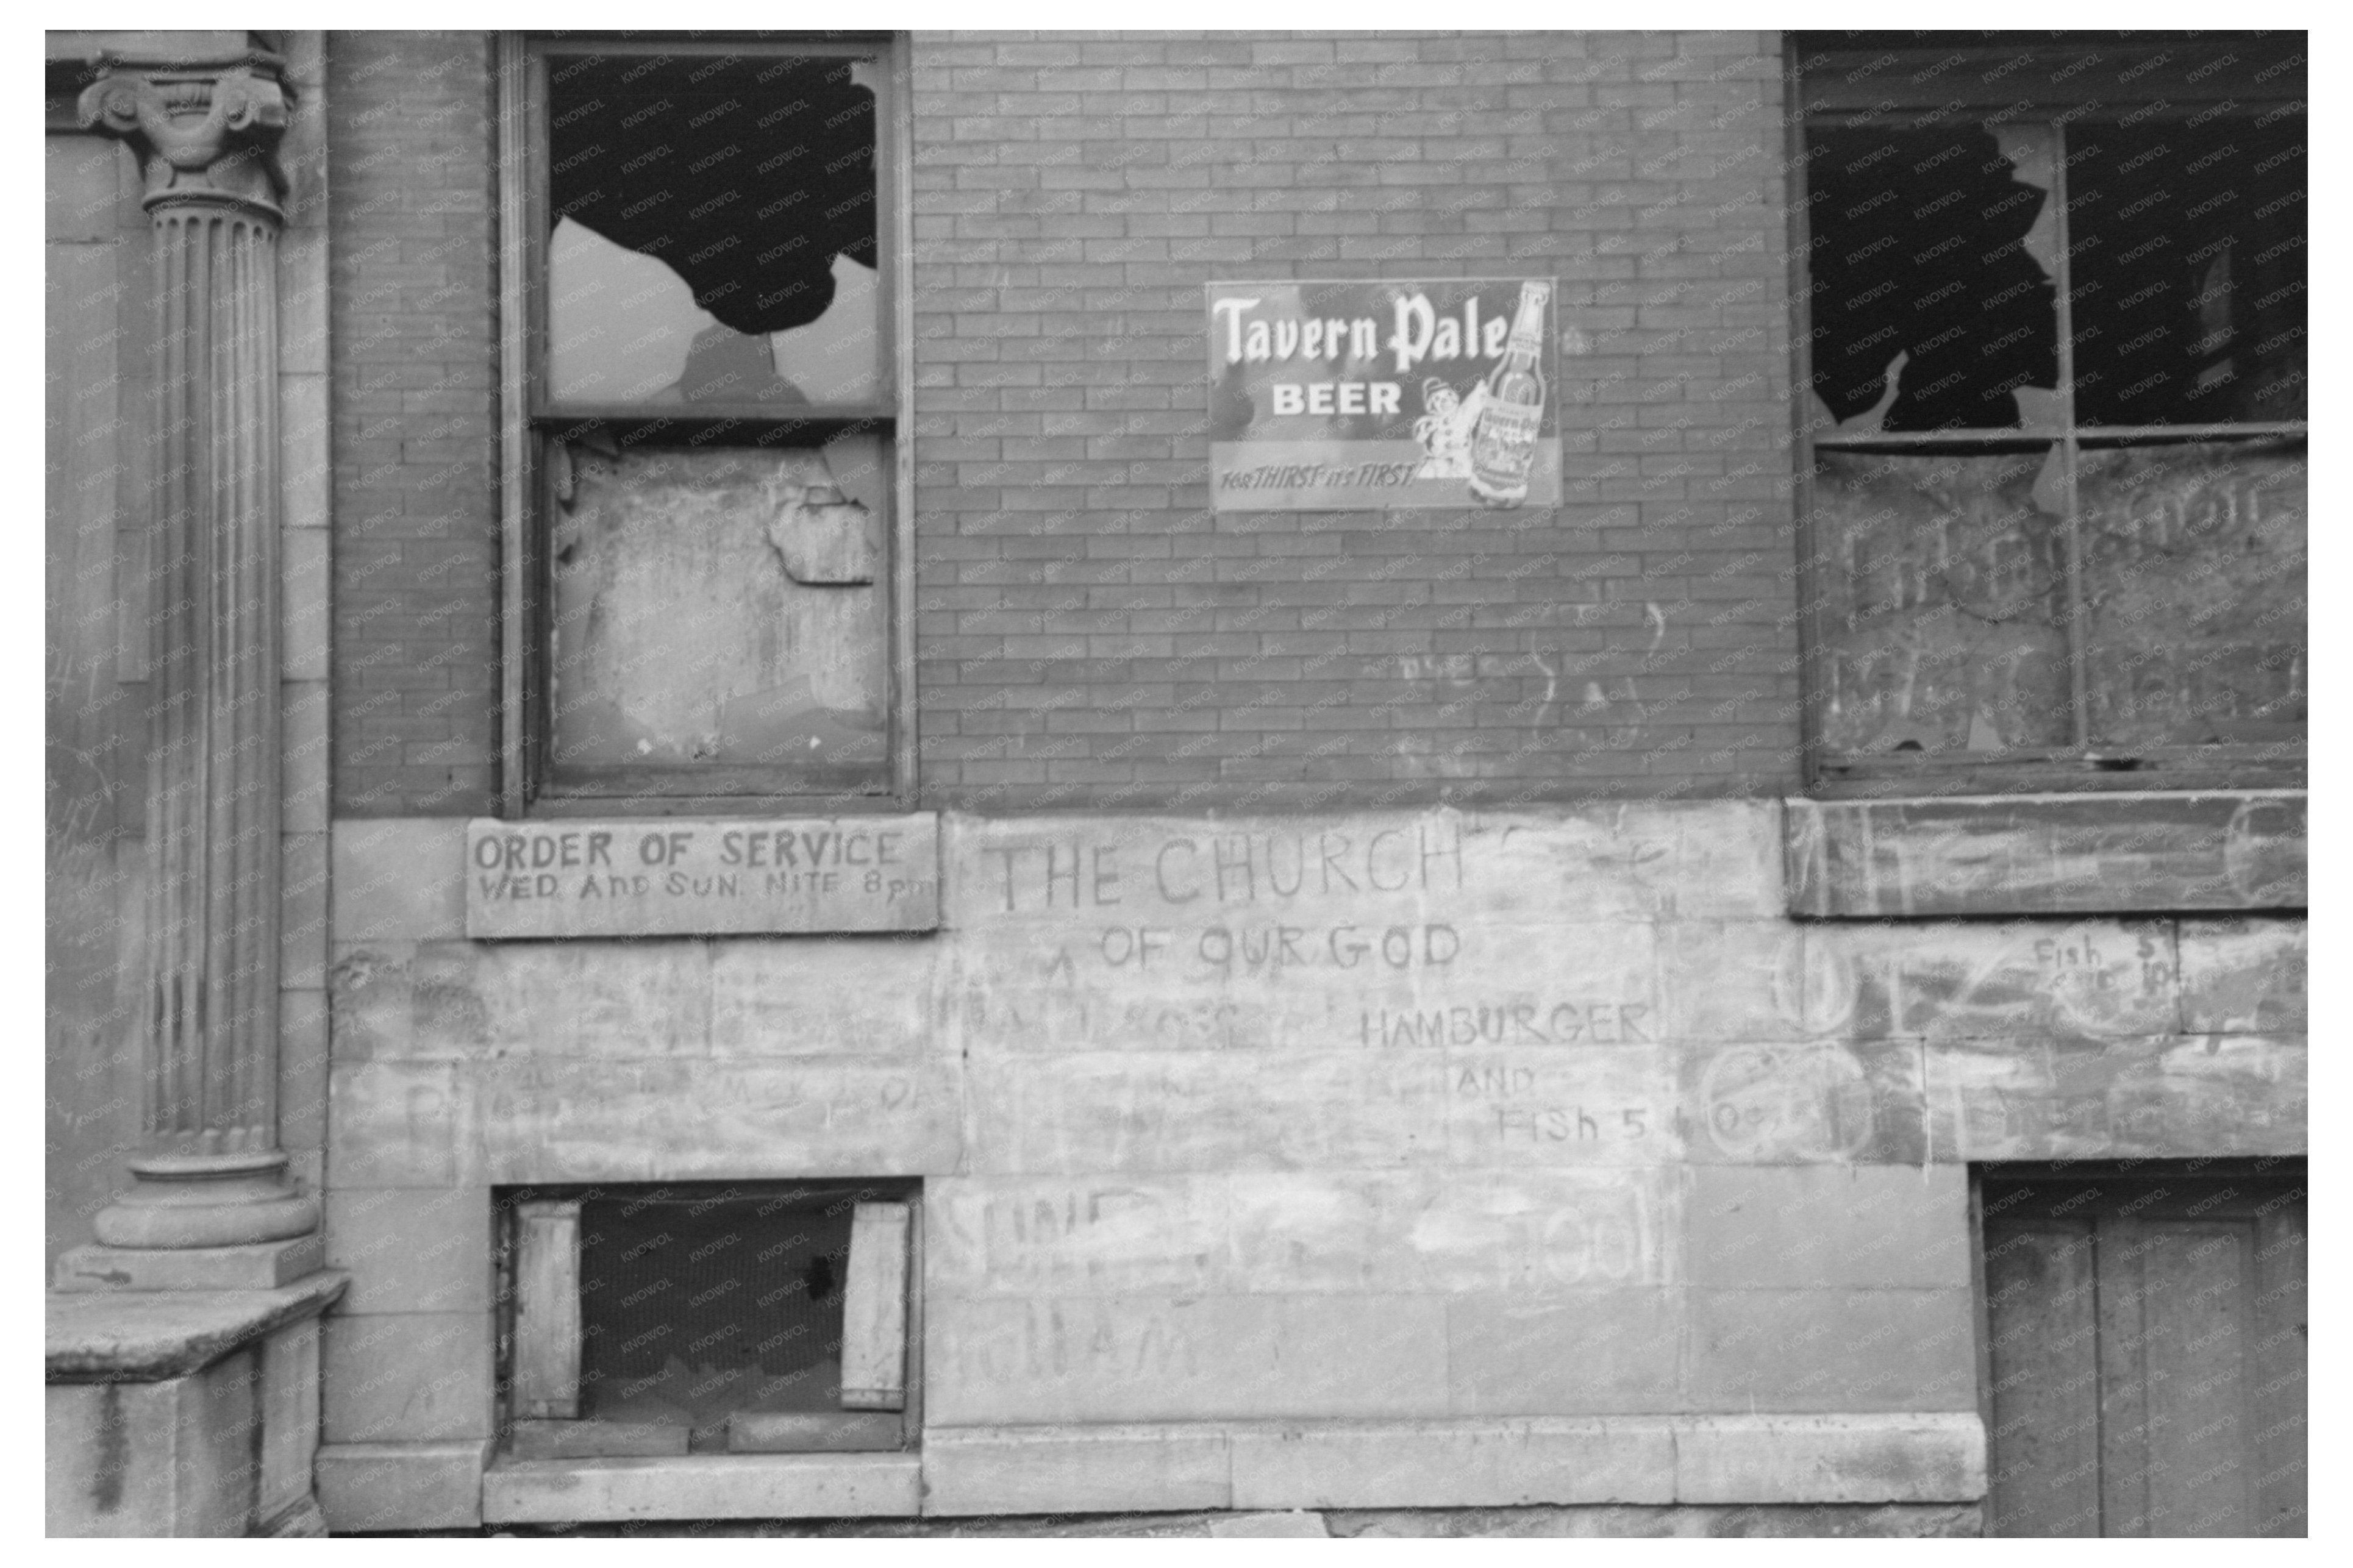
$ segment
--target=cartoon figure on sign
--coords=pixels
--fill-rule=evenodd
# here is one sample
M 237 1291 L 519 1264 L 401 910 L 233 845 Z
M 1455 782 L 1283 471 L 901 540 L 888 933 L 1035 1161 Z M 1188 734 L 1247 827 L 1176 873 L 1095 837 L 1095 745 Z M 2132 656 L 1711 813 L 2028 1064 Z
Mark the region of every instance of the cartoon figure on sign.
M 1474 385 L 1467 397 L 1460 396 L 1449 384 L 1431 376 L 1423 383 L 1422 393 L 1426 413 L 1413 424 L 1413 434 L 1426 455 L 1415 476 L 1419 479 L 1469 479 L 1472 475 L 1471 441 L 1486 401 L 1487 388 L 1483 380 Z

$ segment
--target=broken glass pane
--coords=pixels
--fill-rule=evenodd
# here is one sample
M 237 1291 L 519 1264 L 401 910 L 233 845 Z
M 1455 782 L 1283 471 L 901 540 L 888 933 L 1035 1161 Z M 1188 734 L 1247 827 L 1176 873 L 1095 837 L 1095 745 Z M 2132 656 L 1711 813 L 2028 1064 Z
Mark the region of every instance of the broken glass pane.
M 2086 679 L 2093 739 L 2104 746 L 2131 746 L 2302 741 L 2306 710 L 2306 486 L 2305 452 L 2301 442 L 2219 442 L 2084 451 L 2078 468 L 2087 618 Z
M 870 403 L 881 387 L 876 236 L 874 64 L 856 59 L 766 56 L 556 56 L 549 59 L 548 377 L 551 396 L 565 403 L 734 402 L 782 406 Z
M 556 450 L 554 470 L 553 727 L 557 766 L 726 764 L 789 768 L 829 787 L 858 786 L 886 772 L 887 626 L 882 591 L 883 448 L 877 437 L 856 436 L 818 449 L 601 449 L 574 442 Z
M 2069 212 L 2077 417 L 2081 424 L 2118 426 L 2291 421 L 2306 417 L 2306 122 L 2303 115 L 2230 115 L 2193 127 L 2181 120 L 2069 127 Z
M 2053 158 L 2047 127 L 2006 125 L 2000 131 L 1815 128 L 1806 138 L 1812 391 L 1841 432 L 2019 427 L 2022 417 L 2048 428 L 2050 394 L 2057 385 L 2055 291 L 2056 232 L 2051 199 Z
M 1818 452 L 1812 504 L 1825 681 L 1820 692 L 1819 738 L 1830 753 L 1965 752 L 2067 744 L 2072 736 L 2065 619 L 2063 499 L 2057 449 L 2039 445 L 2026 451 L 1924 455 Z

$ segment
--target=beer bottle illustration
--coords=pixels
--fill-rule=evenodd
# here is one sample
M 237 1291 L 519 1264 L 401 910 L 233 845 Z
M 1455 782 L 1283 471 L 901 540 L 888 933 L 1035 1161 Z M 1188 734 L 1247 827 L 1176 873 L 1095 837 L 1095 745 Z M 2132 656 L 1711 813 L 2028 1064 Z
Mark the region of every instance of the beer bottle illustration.
M 1487 395 L 1472 439 L 1470 490 L 1486 506 L 1500 509 L 1516 508 L 1525 498 L 1535 445 L 1542 421 L 1546 390 L 1540 369 L 1549 283 L 1525 281 L 1504 353 L 1487 382 Z

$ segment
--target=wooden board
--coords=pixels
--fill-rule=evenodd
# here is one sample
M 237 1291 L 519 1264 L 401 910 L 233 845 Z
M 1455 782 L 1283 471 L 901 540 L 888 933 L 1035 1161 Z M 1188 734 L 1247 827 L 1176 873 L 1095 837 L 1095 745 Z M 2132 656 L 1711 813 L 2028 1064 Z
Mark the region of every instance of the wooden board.
M 1986 1282 L 1995 1461 L 1989 1475 L 1992 1511 L 2006 1534 L 2044 1537 L 2099 1534 L 2098 1402 L 2094 1366 L 2094 1257 L 2090 1223 L 2063 1222 L 1988 1226 Z
M 911 1208 L 905 1203 L 858 1204 L 853 1210 L 849 1256 L 844 1299 L 841 1404 L 844 1410 L 898 1411 L 905 1405 L 907 1330 L 906 1302 Z
M 766 1453 L 821 1451 L 864 1452 L 897 1450 L 904 1446 L 904 1417 L 898 1410 L 828 1413 L 778 1413 L 733 1412 L 726 1422 L 726 1447 L 729 1453 Z
M 530 1200 L 517 1209 L 516 1300 L 512 1388 L 517 1417 L 572 1420 L 580 1415 L 581 1322 L 580 1307 L 579 1205 L 576 1200 Z
M 2138 1165 L 2105 1175 L 2067 1171 L 1988 1180 L 1985 1190 L 1992 1532 L 2032 1536 L 2293 1537 L 2306 1533 L 2304 1197 L 2302 1162 L 2269 1159 L 2167 1169 Z
M 2306 795 L 2299 790 L 2200 794 L 2130 793 L 1885 801 L 1789 801 L 1786 821 L 1789 913 L 1802 917 L 1916 917 L 2149 911 L 2182 912 L 2306 908 Z

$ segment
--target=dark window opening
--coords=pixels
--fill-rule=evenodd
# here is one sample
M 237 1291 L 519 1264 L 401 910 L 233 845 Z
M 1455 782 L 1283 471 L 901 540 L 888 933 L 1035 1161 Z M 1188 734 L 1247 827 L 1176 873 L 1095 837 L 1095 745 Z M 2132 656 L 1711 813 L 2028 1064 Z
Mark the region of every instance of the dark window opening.
M 568 1197 L 525 1194 L 512 1203 L 509 1450 L 517 1458 L 659 1457 L 662 1455 L 899 1448 L 907 1443 L 907 1334 L 913 1189 L 905 1184 L 825 1184 L 756 1191 L 657 1188 Z
M 2048 401 L 2057 385 L 2056 238 L 2051 203 L 2051 141 L 2039 126 L 2005 132 L 1817 130 L 1808 137 L 1810 299 L 1814 334 L 1810 385 L 1841 427 L 1870 427 L 1891 432 L 2015 427 L 2023 404 L 2049 428 Z

